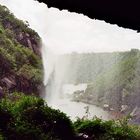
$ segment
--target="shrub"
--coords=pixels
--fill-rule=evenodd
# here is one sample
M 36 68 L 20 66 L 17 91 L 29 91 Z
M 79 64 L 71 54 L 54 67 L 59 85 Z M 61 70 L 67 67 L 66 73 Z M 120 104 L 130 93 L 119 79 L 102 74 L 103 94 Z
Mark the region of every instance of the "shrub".
M 7 97 L 7 99 L 3 99 L 0 103 L 1 108 L 7 111 L 10 115 L 10 117 L 4 117 L 8 114 L 2 116 L 3 122 L 4 123 L 2 129 L 4 129 L 6 132 L 4 136 L 11 140 L 15 139 L 20 140 L 18 139 L 35 140 L 53 140 L 58 139 L 63 140 L 70 139 L 70 140 L 74 138 L 74 131 L 72 123 L 68 117 L 63 113 L 58 110 L 51 109 L 51 108 L 47 106 L 43 99 L 31 96 L 20 95 L 16 93 L 12 96 L 14 97 Z M 1 111 L 0 115 L 2 115 Z M 11 116 L 12 114 L 12 118 L 11 120 Z
M 4 140 L 4 138 L 2 134 L 0 134 L 0 140 Z
M 37 97 L 31 96 L 25 96 L 24 94 L 20 93 L 14 93 L 10 95 L 7 95 L 4 100 L 3 98 L 0 102 L 0 137 L 1 135 L 0 139 L 15 140 L 51 140 L 73 140 L 77 139 L 77 138 L 80 140 L 84 139 L 78 135 L 80 133 L 84 134 L 82 135 L 87 135 L 89 139 L 102 140 L 139 140 L 140 138 L 140 128 L 135 126 L 129 125 L 128 123 L 128 119 L 126 118 L 122 120 L 116 121 L 111 120 L 109 121 L 104 121 L 98 118 L 95 118 L 91 120 L 83 119 L 77 119 L 77 121 L 73 123 L 71 121 L 66 115 L 58 110 L 53 109 L 47 106 L 43 99 Z M 77 136 L 76 135 L 77 132 Z
M 21 122 L 24 122 L 33 126 L 40 130 L 41 130 L 42 133 L 47 134 L 49 133 L 50 134 L 55 137 L 61 138 L 62 139 L 66 139 L 67 136 L 72 137 L 74 132 L 73 133 L 72 123 L 66 115 L 58 110 L 51 109 L 51 108 L 47 106 L 41 98 L 23 96 L 22 98 L 23 99 L 16 103 L 16 104 L 14 108 L 14 114 L 17 114 L 20 119 Z M 19 111 L 20 113 L 20 114 L 18 113 Z
M 140 136 L 140 131 L 137 127 L 131 126 L 129 126 L 126 119 L 116 122 L 112 120 L 108 121 L 104 121 L 98 118 L 94 118 L 93 120 L 84 120 L 78 119 L 74 124 L 75 128 L 78 133 L 82 133 L 88 135 L 88 137 L 93 138 L 99 140 L 139 140 Z
M 6 133 L 10 120 L 11 122 L 12 117 L 11 113 L 5 108 L 2 108 L 0 105 L 0 130 L 4 133 Z

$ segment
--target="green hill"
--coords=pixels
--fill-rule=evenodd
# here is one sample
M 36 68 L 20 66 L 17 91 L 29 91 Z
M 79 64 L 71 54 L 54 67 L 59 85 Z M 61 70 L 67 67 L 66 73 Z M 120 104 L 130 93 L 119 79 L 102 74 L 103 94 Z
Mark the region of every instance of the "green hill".
M 9 93 L 16 91 L 22 92 L 26 94 L 30 94 L 35 93 L 33 94 L 39 95 L 42 85 L 42 62 L 40 52 L 40 48 L 41 40 L 38 34 L 33 30 L 29 28 L 27 23 L 17 19 L 5 6 L 0 6 L 0 97 L 4 96 L 4 94 Z
M 104 105 L 108 105 L 110 109 L 115 111 L 118 112 L 123 112 L 124 115 L 129 114 L 129 113 L 136 114 L 136 116 L 140 115 L 140 60 L 140 51 L 136 49 L 132 49 L 129 51 L 122 52 L 102 53 L 97 53 L 81 54 L 75 53 L 67 55 L 62 55 L 58 61 L 60 63 L 65 64 L 69 63 L 71 67 L 67 67 L 66 73 L 68 73 L 68 79 L 67 77 L 64 81 L 64 83 L 71 83 L 75 84 L 86 83 L 88 84 L 86 91 L 81 94 L 82 93 L 75 92 L 74 99 L 75 100 L 81 101 L 92 104 L 98 105 L 102 107 L 104 107 Z M 140 117 L 136 118 L 136 122 L 140 124 Z
M 118 53 L 119 54 L 113 53 L 113 55 L 117 58 L 112 64 L 110 63 L 106 68 L 106 63 L 105 61 L 97 67 L 102 67 L 102 70 L 95 76 L 94 76 L 93 80 L 88 86 L 85 96 L 89 97 L 87 96 L 93 95 L 93 102 L 105 103 L 110 105 L 114 108 L 119 110 L 121 109 L 121 105 L 127 105 L 131 108 L 133 108 L 136 106 L 140 107 L 140 102 L 139 104 L 140 98 L 140 94 L 139 90 L 140 86 L 140 51 L 138 50 L 132 49 L 131 51 Z M 101 55 L 103 54 L 98 54 Z

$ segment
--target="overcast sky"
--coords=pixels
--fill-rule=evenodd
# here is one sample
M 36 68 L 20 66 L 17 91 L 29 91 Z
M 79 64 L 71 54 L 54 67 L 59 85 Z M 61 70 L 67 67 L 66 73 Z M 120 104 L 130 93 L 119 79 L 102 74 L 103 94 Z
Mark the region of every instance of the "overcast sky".
M 117 26 L 118 25 L 113 25 L 106 23 L 102 21 L 91 19 L 87 17 L 82 14 L 73 13 L 66 11 L 68 10 L 63 10 L 61 11 L 55 8 L 48 8 L 45 4 L 32 0 L 0 0 L 0 4 L 2 4 L 6 6 L 19 18 L 23 20 L 27 20 L 32 28 L 36 30 L 42 38 L 46 45 L 48 47 L 52 50 L 57 53 L 67 53 L 76 51 L 79 52 L 105 52 L 120 51 L 129 50 L 132 48 L 140 48 L 140 34 L 135 31 L 129 29 L 125 29 Z

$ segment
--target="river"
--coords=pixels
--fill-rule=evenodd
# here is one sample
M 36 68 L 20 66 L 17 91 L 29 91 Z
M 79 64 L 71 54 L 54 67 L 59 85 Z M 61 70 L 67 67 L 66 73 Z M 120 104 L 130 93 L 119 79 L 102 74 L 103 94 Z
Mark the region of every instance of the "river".
M 90 119 L 96 116 L 96 117 L 101 118 L 105 120 L 108 120 L 109 119 L 109 115 L 107 111 L 105 111 L 101 108 L 94 105 L 90 105 L 85 103 L 72 101 L 71 100 L 71 99 L 67 97 L 75 91 L 78 90 L 85 90 L 86 86 L 86 84 L 80 84 L 75 86 L 75 85 L 70 84 L 68 85 L 69 84 L 63 86 L 63 97 L 59 98 L 58 98 L 54 100 L 50 103 L 49 102 L 49 106 L 50 106 L 55 109 L 58 109 L 63 112 L 67 114 L 67 116 L 68 116 L 73 120 L 74 120 L 78 117 L 81 118 L 85 116 L 89 118 Z

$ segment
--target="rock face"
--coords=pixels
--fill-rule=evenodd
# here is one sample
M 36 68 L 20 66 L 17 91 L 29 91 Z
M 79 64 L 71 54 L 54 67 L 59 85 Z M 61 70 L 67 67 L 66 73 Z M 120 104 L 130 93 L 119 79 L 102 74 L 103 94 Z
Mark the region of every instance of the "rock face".
M 133 111 L 136 106 L 140 109 L 140 50 L 136 49 L 131 49 L 130 51 L 118 52 L 107 53 L 107 52 L 103 53 L 99 53 L 81 54 L 75 53 L 61 56 L 58 61 L 58 64 L 63 63 L 61 64 L 67 63 L 72 64 L 72 67 L 68 67 L 68 77 L 70 77 L 63 82 L 67 83 L 78 84 L 83 83 L 87 83 L 87 87 L 84 93 L 80 94 L 79 91 L 75 92 L 77 94 L 74 94 L 73 100 L 77 101 L 81 101 L 87 103 L 97 105 L 105 109 L 106 110 L 111 111 L 117 119 L 120 116 L 129 114 Z M 58 73 L 61 75 L 61 71 Z M 139 112 L 138 109 L 137 112 Z
M 42 80 L 43 76 L 42 68 L 41 51 L 40 52 L 41 46 L 41 40 L 38 34 L 33 30 L 29 28 L 27 24 L 22 21 L 17 19 L 5 6 L 0 6 L 0 63 L 0 97 L 7 93 L 18 92 L 22 92 L 26 94 L 32 94 L 39 95 L 43 86 Z

